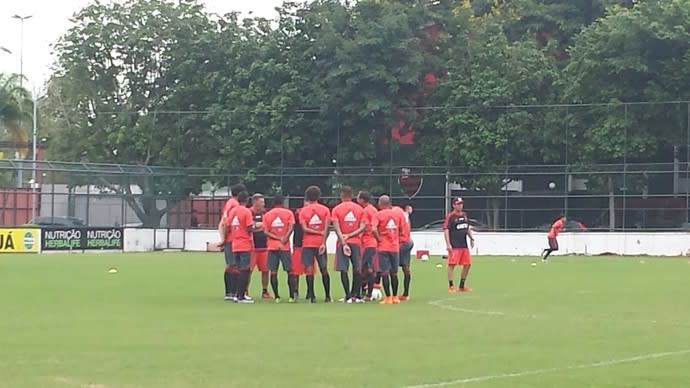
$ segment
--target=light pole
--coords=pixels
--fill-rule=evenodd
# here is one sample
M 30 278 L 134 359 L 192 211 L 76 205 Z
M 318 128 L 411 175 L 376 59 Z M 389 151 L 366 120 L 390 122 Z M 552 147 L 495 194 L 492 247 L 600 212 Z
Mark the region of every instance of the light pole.
M 32 132 L 32 176 L 31 181 L 32 203 L 32 221 L 36 216 L 37 201 L 36 194 L 36 190 L 38 186 L 37 177 L 37 115 L 38 97 L 35 86 L 34 86 L 32 95 L 33 99 L 33 109 Z
M 20 21 L 20 89 L 23 89 L 23 81 L 24 77 L 23 70 L 23 56 L 24 34 L 24 21 L 32 18 L 32 15 L 27 15 L 21 16 L 16 14 L 11 17 Z M 23 184 L 23 163 L 21 163 L 18 173 L 18 187 L 22 188 Z M 20 119 L 20 127 L 23 131 L 23 120 Z
M 33 15 L 29 15 L 21 16 L 16 14 L 11 17 L 20 21 L 20 88 L 24 87 L 23 86 L 23 80 L 24 76 L 23 71 L 23 54 L 24 32 L 24 21 L 29 19 L 33 17 Z

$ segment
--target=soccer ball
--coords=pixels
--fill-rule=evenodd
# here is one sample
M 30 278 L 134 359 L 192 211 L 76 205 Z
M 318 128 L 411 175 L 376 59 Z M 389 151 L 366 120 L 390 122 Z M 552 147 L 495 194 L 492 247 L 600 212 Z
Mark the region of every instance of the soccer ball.
M 423 254 L 421 257 L 422 262 L 423 261 L 427 261 L 429 260 L 429 256 L 427 254 Z
M 380 288 L 374 288 L 372 291 L 372 299 L 377 301 L 382 299 L 383 298 L 383 294 Z

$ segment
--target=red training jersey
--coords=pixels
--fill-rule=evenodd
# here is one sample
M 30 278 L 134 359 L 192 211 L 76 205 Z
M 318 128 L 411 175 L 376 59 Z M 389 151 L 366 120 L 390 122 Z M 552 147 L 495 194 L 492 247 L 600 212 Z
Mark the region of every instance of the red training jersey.
M 344 234 L 348 234 L 353 232 L 359 228 L 363 219 L 363 215 L 364 211 L 361 206 L 352 201 L 344 201 L 336 206 L 332 211 L 332 219 L 337 220 L 341 231 Z M 361 232 L 360 234 L 353 236 L 346 240 L 347 244 L 352 244 L 361 245 Z
M 565 228 L 565 224 L 563 218 L 559 219 L 553 223 L 548 233 L 548 237 L 551 238 L 556 238 L 561 231 Z
M 253 234 L 249 231 L 249 227 L 253 224 L 253 218 L 251 210 L 243 206 L 237 206 L 231 210 L 226 220 L 226 226 L 228 226 L 230 231 L 232 243 L 232 252 L 250 252 L 253 248 Z
M 399 252 L 400 246 L 400 241 L 401 229 L 404 222 L 404 219 L 401 213 L 393 209 L 385 209 L 376 213 L 372 222 L 372 227 L 377 229 L 381 239 L 378 244 L 378 248 L 379 252 Z
M 361 234 L 362 246 L 364 248 L 377 248 L 378 243 L 374 236 L 372 232 L 372 225 L 373 219 L 378 211 L 373 205 L 367 204 L 363 209 L 363 218 L 366 224 L 366 230 Z
M 330 211 L 326 206 L 316 203 L 306 205 L 299 211 L 299 218 L 300 224 L 304 224 L 311 229 L 321 232 L 327 230 L 330 220 Z M 305 230 L 303 236 L 302 244 L 303 248 L 318 248 L 325 242 L 321 235 L 309 233 Z
M 404 221 L 401 228 L 402 231 L 400 239 L 400 243 L 407 242 L 411 240 L 411 224 L 410 220 L 409 215 L 403 208 L 399 207 L 395 207 L 394 210 L 399 211 L 402 216 Z
M 295 219 L 292 211 L 282 207 L 276 207 L 267 212 L 263 217 L 264 227 L 267 232 L 274 234 L 280 237 L 284 237 L 288 235 L 289 229 L 290 226 L 295 224 Z M 283 244 L 278 240 L 268 237 L 268 250 L 276 251 L 280 250 L 285 251 L 289 251 L 289 242 Z
M 239 206 L 239 202 L 234 198 L 231 197 L 231 198 L 227 200 L 223 207 L 221 214 L 221 220 L 224 216 L 227 219 L 228 216 L 230 211 L 234 208 L 238 206 Z M 226 232 L 225 241 L 230 242 L 231 240 L 231 234 L 229 228 Z

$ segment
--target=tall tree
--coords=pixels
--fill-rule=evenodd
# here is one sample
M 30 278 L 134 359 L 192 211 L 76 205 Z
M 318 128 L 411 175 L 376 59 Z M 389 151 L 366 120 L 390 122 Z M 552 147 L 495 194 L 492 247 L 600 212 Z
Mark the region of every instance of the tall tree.
M 690 0 L 672 0 L 661 2 L 642 2 L 631 8 L 615 7 L 610 14 L 583 31 L 576 39 L 572 50 L 572 59 L 565 70 L 564 79 L 568 99 L 575 102 L 611 102 L 612 106 L 597 106 L 578 110 L 571 115 L 574 130 L 579 140 L 575 143 L 574 152 L 582 164 L 667 161 L 671 163 L 674 147 L 686 147 L 687 106 L 675 104 L 641 105 L 626 105 L 622 103 L 633 102 L 689 100 L 690 92 L 682 86 L 690 82 Z M 622 174 L 605 174 L 601 180 L 590 176 L 591 189 L 610 193 L 610 227 L 615 227 L 613 214 L 614 196 L 625 190 L 629 193 L 639 193 L 650 184 L 643 175 L 623 178 Z
M 195 0 L 182 0 L 175 2 L 164 0 L 141 1 L 129 0 L 122 3 L 92 4 L 75 15 L 74 25 L 56 46 L 58 57 L 56 72 L 51 81 L 51 95 L 55 100 L 47 105 L 61 124 L 52 139 L 49 152 L 52 159 L 91 162 L 108 162 L 150 165 L 182 166 L 205 165 L 217 155 L 217 142 L 210 138 L 207 131 L 208 125 L 197 115 L 177 115 L 177 111 L 193 111 L 203 108 L 207 92 L 201 88 L 200 78 L 208 66 L 207 53 L 213 50 L 213 28 L 202 8 Z M 115 183 L 101 179 L 102 184 L 126 195 L 127 201 L 145 225 L 158 225 L 161 218 L 176 202 L 170 199 L 162 209 L 157 206 L 154 195 L 164 194 L 181 199 L 201 186 L 196 180 L 183 176 L 156 179 L 148 174 Z M 144 194 L 137 201 L 130 188 L 132 184 L 140 186 Z
M 552 119 L 542 110 L 511 108 L 511 105 L 540 104 L 552 101 L 554 92 L 552 87 L 556 74 L 553 61 L 531 41 L 510 42 L 494 19 L 473 19 L 464 35 L 456 37 L 455 46 L 446 54 L 448 74 L 440 83 L 437 92 L 433 95 L 437 109 L 430 113 L 426 125 L 434 128 L 435 132 L 423 138 L 423 148 L 419 155 L 425 162 L 448 167 L 450 171 L 462 171 L 457 178 L 468 188 L 483 191 L 488 197 L 486 220 L 490 228 L 498 229 L 501 225 L 499 214 L 501 206 L 502 188 L 512 176 L 496 176 L 495 172 L 504 170 L 510 164 L 541 163 L 561 156 L 550 153 L 554 146 L 548 142 Z

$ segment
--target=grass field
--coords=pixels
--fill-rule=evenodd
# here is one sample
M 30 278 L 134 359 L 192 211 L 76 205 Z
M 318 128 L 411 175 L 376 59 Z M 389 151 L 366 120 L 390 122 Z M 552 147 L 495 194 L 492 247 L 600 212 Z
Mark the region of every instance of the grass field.
M 634 258 L 556 258 L 547 265 L 530 266 L 531 259 L 476 258 L 470 284 L 475 290 L 470 294 L 448 294 L 444 269 L 435 268 L 435 261 L 413 264 L 413 300 L 400 305 L 280 304 L 261 302 L 254 305 L 236 305 L 222 301 L 221 254 L 155 253 L 148 254 L 68 255 L 0 255 L 0 387 L 409 387 L 413 386 L 532 387 L 690 387 L 690 262 L 686 259 Z M 331 278 L 335 297 L 343 296 L 337 275 Z M 256 296 L 259 278 L 256 274 L 251 285 Z M 109 267 L 118 267 L 119 274 L 108 275 Z M 319 279 L 316 292 L 322 296 Z

